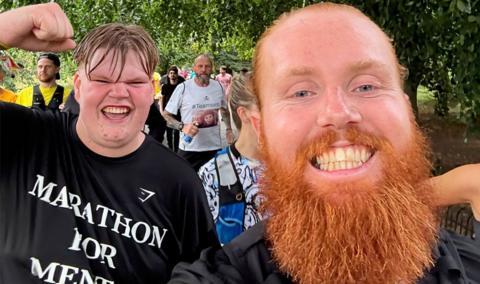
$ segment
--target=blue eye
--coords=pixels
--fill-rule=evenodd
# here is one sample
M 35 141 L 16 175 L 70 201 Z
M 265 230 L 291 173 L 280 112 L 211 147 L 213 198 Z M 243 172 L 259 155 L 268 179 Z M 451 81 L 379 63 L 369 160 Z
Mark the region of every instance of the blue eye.
M 311 95 L 312 94 L 308 91 L 303 90 L 301 91 L 295 92 L 294 95 L 296 97 L 306 97 Z
M 366 85 L 361 85 L 361 86 L 356 88 L 354 91 L 363 92 L 370 92 L 374 90 L 375 88 L 374 86 L 369 84 L 364 84 Z

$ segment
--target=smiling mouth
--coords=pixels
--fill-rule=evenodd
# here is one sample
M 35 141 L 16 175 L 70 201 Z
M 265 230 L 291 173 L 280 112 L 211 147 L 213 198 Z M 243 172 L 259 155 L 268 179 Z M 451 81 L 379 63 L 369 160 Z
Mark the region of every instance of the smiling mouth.
M 311 164 L 316 168 L 320 170 L 330 172 L 330 171 L 347 170 L 358 168 L 364 164 L 373 156 L 374 152 L 373 150 L 364 146 L 356 145 L 354 146 L 340 147 L 330 148 L 330 150 L 321 154 L 317 156 L 312 159 Z
M 116 119 L 125 117 L 130 113 L 130 109 L 127 107 L 106 107 L 102 109 L 102 113 L 109 118 L 111 118 Z

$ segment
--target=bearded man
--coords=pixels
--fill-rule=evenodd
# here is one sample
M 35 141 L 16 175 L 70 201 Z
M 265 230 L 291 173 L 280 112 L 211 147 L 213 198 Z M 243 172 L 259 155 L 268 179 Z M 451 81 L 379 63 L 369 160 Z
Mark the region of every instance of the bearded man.
M 25 88 L 18 93 L 16 103 L 24 106 L 39 110 L 47 110 L 58 111 L 67 100 L 68 97 L 71 92 L 71 89 L 58 85 L 56 81 L 60 79 L 60 71 L 61 61 L 57 54 L 49 52 L 44 52 L 39 55 L 37 59 L 36 76 L 39 82 L 39 84 Z
M 189 80 L 177 85 L 163 111 L 162 114 L 169 126 L 180 131 L 180 140 L 177 154 L 187 160 L 196 171 L 204 164 L 212 158 L 223 146 L 223 139 L 220 126 L 217 119 L 215 124 L 204 128 L 200 120 L 206 112 L 221 112 L 226 130 L 225 137 L 229 145 L 233 142 L 233 135 L 230 122 L 223 89 L 220 84 L 210 78 L 213 68 L 213 61 L 208 54 L 202 54 L 196 57 L 193 68 L 196 75 L 193 79 Z M 181 121 L 177 120 L 179 114 Z
M 421 182 L 429 178 L 430 166 L 427 157 L 428 151 L 425 139 L 415 124 L 408 98 L 403 91 L 403 73 L 390 40 L 381 29 L 357 9 L 344 5 L 323 3 L 310 6 L 282 16 L 262 36 L 256 47 L 253 84 L 261 109 L 251 120 L 259 136 L 265 171 L 260 184 L 266 199 L 264 209 L 270 218 L 254 227 L 218 251 L 205 251 L 200 259 L 192 265 L 180 264 L 174 271 L 171 283 L 445 283 L 469 283 L 480 280 L 480 245 L 439 230 L 431 187 Z

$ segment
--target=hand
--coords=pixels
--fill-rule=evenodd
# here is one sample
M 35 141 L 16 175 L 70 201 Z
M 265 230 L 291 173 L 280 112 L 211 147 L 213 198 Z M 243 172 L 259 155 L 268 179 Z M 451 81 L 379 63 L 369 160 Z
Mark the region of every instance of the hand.
M 226 129 L 226 139 L 228 144 L 230 145 L 234 143 L 234 137 L 235 139 L 232 129 Z
M 182 132 L 191 137 L 194 137 L 198 132 L 199 131 L 197 122 L 195 122 L 188 124 L 184 124 L 183 129 L 182 127 Z
M 75 48 L 75 42 L 71 39 L 73 36 L 73 29 L 67 17 L 58 4 L 53 3 L 42 4 L 27 6 L 5 12 L 0 14 L 0 42 L 10 47 L 15 47 L 33 51 L 63 51 Z

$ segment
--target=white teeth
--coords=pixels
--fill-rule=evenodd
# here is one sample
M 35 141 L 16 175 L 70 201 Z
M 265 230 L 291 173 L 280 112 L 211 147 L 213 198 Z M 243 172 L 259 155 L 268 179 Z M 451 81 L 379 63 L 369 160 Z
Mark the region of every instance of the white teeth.
M 346 159 L 347 161 L 351 161 L 355 159 L 355 156 L 354 151 L 352 147 L 348 147 L 345 152 L 346 152 Z
M 327 160 L 331 161 L 335 161 L 335 153 L 333 151 L 329 151 L 328 153 L 328 157 L 329 159 Z
M 104 112 L 114 114 L 123 114 L 128 112 L 128 108 L 124 107 L 107 107 L 103 109 Z
M 335 148 L 316 157 L 315 161 L 316 163 L 316 167 L 322 170 L 329 171 L 339 170 L 343 170 L 355 168 L 362 166 L 365 162 L 369 160 L 372 155 L 371 151 L 365 147 L 361 146 L 348 146 L 350 147 Z
M 344 161 L 346 157 L 344 149 L 336 148 L 335 151 L 335 156 L 337 161 Z

